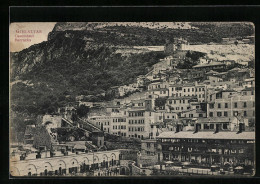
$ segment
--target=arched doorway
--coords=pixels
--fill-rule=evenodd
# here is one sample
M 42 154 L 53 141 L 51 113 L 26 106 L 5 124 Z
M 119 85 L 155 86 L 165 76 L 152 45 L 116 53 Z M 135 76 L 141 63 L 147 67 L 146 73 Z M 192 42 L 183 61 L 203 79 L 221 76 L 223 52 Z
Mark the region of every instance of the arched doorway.
M 113 152 L 110 157 L 110 165 L 115 166 L 116 164 L 116 156 Z
M 93 164 L 91 164 L 91 168 L 94 170 L 98 169 L 99 167 L 99 159 L 97 155 L 94 155 L 93 157 L 94 161 L 93 159 Z
M 25 174 L 23 175 L 28 176 L 37 176 L 37 170 L 35 165 L 31 164 L 30 163 L 27 167 L 26 165 Z
M 55 171 L 55 175 L 65 175 L 66 173 L 66 164 L 63 160 L 59 160 L 57 163 L 57 169 Z
M 129 175 L 130 174 L 130 170 L 129 167 L 125 166 L 121 166 L 123 167 L 120 167 L 120 175 Z
M 83 159 L 80 164 L 80 171 L 81 173 L 85 173 L 89 171 L 90 169 L 90 163 L 88 158 L 87 157 L 83 158 Z
M 52 165 L 48 162 L 44 163 L 43 167 L 44 169 L 44 173 L 43 171 L 44 174 L 42 175 L 46 176 L 50 176 L 54 175 L 53 169 Z
M 125 175 L 126 174 L 126 170 L 125 167 L 122 167 L 120 170 L 120 175 Z
M 20 172 L 18 168 L 14 167 L 10 167 L 10 175 L 13 176 L 20 176 Z
M 78 161 L 74 158 L 70 161 L 69 168 L 69 172 L 70 174 L 74 174 L 78 172 Z
M 102 157 L 102 162 L 101 167 L 106 168 L 108 168 L 108 157 L 105 153 Z

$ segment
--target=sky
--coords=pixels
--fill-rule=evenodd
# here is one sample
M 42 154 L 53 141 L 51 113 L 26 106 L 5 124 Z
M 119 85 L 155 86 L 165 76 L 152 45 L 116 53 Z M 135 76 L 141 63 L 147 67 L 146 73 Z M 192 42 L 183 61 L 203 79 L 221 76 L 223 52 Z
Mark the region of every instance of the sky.
M 20 23 L 11 23 L 9 29 L 9 38 L 10 44 L 9 46 L 10 52 L 17 52 L 29 47 L 32 45 L 40 43 L 44 41 L 47 41 L 48 35 L 48 33 L 52 31 L 56 23 L 57 22 L 50 22 L 46 23 L 42 22 L 33 22 L 27 23 L 29 22 L 22 22 L 24 23 L 18 22 Z M 40 33 L 28 33 L 29 30 L 37 31 Z M 17 33 L 17 31 L 22 31 L 20 30 L 27 32 L 25 33 Z M 29 37 L 25 36 L 30 36 L 30 39 Z

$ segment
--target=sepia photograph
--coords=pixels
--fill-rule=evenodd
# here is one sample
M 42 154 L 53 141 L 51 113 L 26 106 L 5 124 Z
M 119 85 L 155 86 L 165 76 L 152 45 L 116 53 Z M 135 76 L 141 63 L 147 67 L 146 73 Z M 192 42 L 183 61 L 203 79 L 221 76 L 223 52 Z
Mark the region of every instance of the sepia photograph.
M 26 178 L 51 177 L 147 177 L 161 176 L 170 177 L 174 176 L 189 177 L 251 177 L 255 175 L 256 156 L 255 143 L 255 25 L 251 22 L 11 22 L 9 28 L 9 62 L 10 72 L 9 87 L 10 91 L 9 128 L 9 173 L 11 178 L 22 177 Z

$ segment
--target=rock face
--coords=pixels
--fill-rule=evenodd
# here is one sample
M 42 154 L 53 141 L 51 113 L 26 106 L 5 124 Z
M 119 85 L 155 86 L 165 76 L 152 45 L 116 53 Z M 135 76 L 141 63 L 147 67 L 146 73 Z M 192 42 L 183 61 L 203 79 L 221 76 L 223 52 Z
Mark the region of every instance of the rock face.
M 53 31 L 49 34 L 54 36 L 52 38 L 45 42 L 38 44 L 32 46 L 19 52 L 11 53 L 11 80 L 15 80 L 33 70 L 36 65 L 40 65 L 44 62 L 51 61 L 62 57 L 69 58 L 73 61 L 87 57 L 86 52 L 92 50 L 96 50 L 103 46 L 98 43 L 96 43 L 90 40 L 86 40 L 86 38 L 84 35 L 77 32 L 73 32 L 69 33 L 60 31 Z

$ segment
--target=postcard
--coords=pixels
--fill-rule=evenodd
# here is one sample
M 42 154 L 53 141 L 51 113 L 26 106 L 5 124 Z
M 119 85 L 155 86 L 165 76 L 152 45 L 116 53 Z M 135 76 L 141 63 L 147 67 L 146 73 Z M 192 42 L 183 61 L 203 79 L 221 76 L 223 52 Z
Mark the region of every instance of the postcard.
M 255 172 L 255 28 L 252 22 L 11 22 L 10 27 L 10 138 L 10 177 L 96 177 L 187 176 L 223 176 L 234 177 L 253 176 Z

